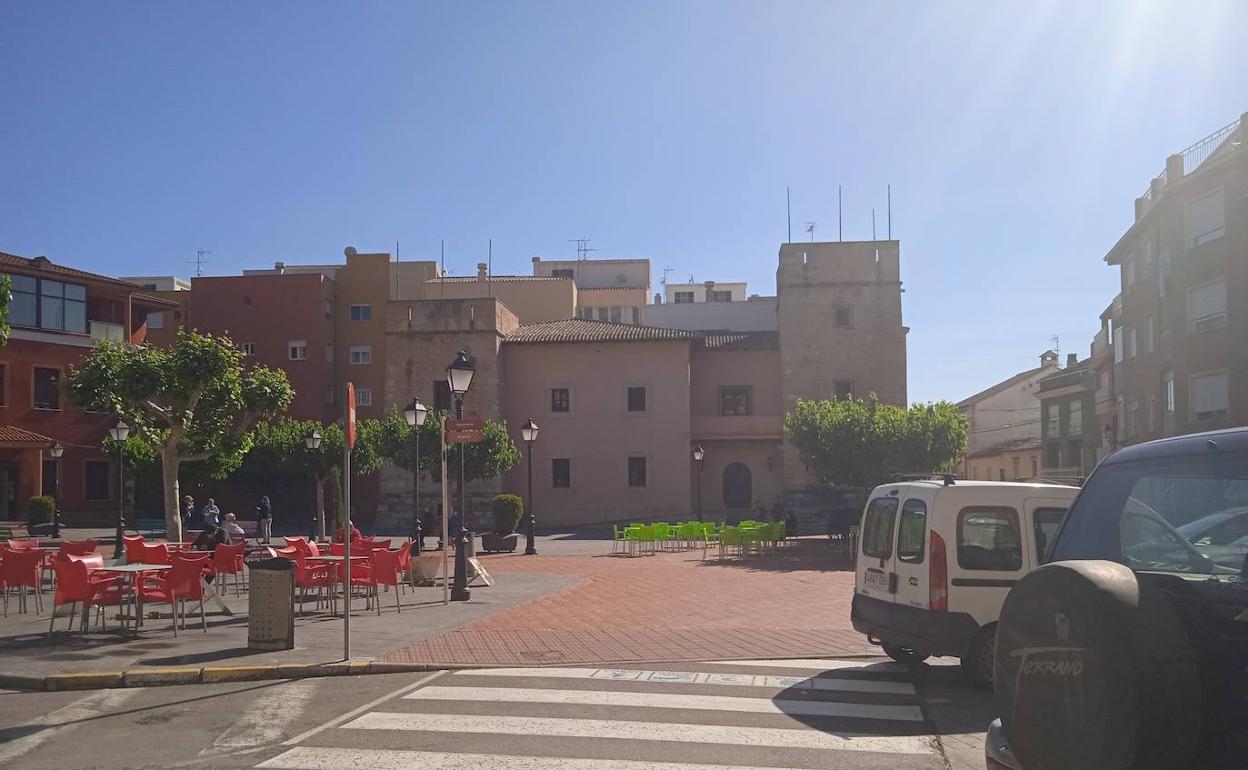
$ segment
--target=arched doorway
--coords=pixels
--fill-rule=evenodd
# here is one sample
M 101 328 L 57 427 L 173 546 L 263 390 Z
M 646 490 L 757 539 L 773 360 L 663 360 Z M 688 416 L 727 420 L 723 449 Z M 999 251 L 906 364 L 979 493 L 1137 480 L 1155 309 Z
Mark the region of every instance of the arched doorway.
M 723 472 L 723 499 L 725 507 L 729 509 L 749 509 L 752 504 L 752 480 L 751 473 L 748 467 L 741 463 L 730 463 Z

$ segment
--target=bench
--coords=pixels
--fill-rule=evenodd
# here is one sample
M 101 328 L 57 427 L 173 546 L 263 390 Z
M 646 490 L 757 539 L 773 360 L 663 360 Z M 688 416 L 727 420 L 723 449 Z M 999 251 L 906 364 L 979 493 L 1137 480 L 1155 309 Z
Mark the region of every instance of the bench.
M 22 527 L 0 526 L 0 540 L 21 539 L 27 537 L 27 533 L 23 532 L 19 533 L 19 529 L 25 529 Z
M 166 524 L 164 518 L 139 518 L 135 521 L 133 529 L 136 533 L 140 533 L 146 532 L 150 534 L 166 534 Z

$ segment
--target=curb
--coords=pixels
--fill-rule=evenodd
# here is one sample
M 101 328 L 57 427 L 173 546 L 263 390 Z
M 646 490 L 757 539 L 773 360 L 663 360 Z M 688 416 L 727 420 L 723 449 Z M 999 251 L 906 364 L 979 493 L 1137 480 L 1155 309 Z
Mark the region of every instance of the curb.
M 225 683 L 347 676 L 479 669 L 509 667 L 513 664 L 453 663 L 407 663 L 379 660 L 362 661 L 340 661 L 306 664 L 272 664 L 204 667 L 176 667 L 56 674 L 40 677 L 0 673 L 0 689 L 37 692 Z M 599 661 L 588 665 L 612 666 L 671 665 L 695 662 L 687 660 L 630 661 Z M 850 660 L 878 658 L 882 656 L 859 654 L 832 655 L 833 658 Z M 579 664 L 574 662 L 539 665 L 529 667 L 554 667 Z

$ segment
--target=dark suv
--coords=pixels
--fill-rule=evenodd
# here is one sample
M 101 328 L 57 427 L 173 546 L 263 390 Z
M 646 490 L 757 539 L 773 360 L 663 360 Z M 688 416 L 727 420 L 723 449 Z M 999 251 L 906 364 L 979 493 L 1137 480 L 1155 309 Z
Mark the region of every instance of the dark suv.
M 1248 538 L 1184 537 L 1183 525 L 1248 506 L 1248 427 L 1155 441 L 1126 448 L 1105 459 L 1089 478 L 1050 546 L 1045 564 L 1019 581 L 1005 600 L 997 633 L 995 699 L 1001 718 L 991 725 L 985 744 L 989 770 L 1143 770 L 1210 770 L 1248 766 Z

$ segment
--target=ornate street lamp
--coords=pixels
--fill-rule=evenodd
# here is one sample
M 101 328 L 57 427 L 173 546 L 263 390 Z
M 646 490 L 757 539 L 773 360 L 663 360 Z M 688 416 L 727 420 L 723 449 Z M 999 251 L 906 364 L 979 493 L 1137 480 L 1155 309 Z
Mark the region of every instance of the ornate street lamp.
M 52 459 L 57 461 L 55 475 L 55 502 L 53 514 L 53 523 L 52 536 L 55 540 L 60 538 L 60 522 L 59 515 L 61 467 L 59 461 L 63 455 L 64 449 L 63 445 L 58 440 L 49 450 L 49 454 Z
M 471 593 L 467 585 L 467 550 L 470 544 L 470 534 L 467 528 L 464 495 L 464 461 L 465 449 L 461 444 L 460 449 L 459 502 L 459 512 L 461 525 L 454 537 L 456 546 L 456 558 L 454 580 L 450 598 L 455 601 L 467 601 L 470 597 Z M 463 401 L 475 374 L 475 367 L 464 350 L 457 352 L 455 360 L 447 367 L 447 382 L 454 399 L 456 418 L 463 419 L 464 414 Z
M 536 523 L 533 496 L 533 470 L 532 451 L 533 445 L 539 435 L 540 427 L 530 417 L 521 428 L 521 436 L 526 445 L 527 451 L 528 491 L 528 528 L 525 555 L 537 555 L 534 539 Z
M 317 509 L 314 513 L 313 522 L 311 533 L 313 540 L 323 538 L 324 534 L 322 523 L 323 512 L 319 500 L 318 501 Z M 314 451 L 319 450 L 322 442 L 322 437 L 318 429 L 313 429 L 311 433 L 305 437 L 305 446 L 310 451 Z
M 705 451 L 701 445 L 697 443 L 691 452 L 696 465 L 697 471 L 697 515 L 699 523 L 703 520 L 702 505 L 702 474 Z
M 128 437 L 131 428 L 120 418 L 118 423 L 108 431 L 109 435 L 118 446 L 118 466 L 119 470 L 118 499 L 119 509 L 115 537 L 116 544 L 113 558 L 119 561 L 123 555 L 123 541 L 125 526 L 124 499 L 124 443 Z
M 424 548 L 423 522 L 420 514 L 419 497 L 420 453 L 420 427 L 424 424 L 429 410 L 414 396 L 411 402 L 404 411 L 404 417 L 408 426 L 413 428 L 414 442 L 415 442 L 413 468 L 413 500 L 414 516 L 413 527 L 410 539 L 416 544 L 415 548 L 418 554 Z

